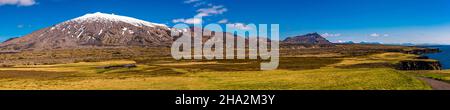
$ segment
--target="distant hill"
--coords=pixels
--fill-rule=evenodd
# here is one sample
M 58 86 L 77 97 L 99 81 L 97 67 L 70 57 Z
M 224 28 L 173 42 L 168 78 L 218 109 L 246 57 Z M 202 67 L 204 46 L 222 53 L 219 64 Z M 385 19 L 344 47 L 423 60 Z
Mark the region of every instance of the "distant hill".
M 309 34 L 292 37 L 289 37 L 284 40 L 283 43 L 292 44 L 299 44 L 316 45 L 330 45 L 334 44 L 332 43 L 325 38 L 320 35 L 321 34 L 315 33 L 309 33 Z
M 358 44 L 382 44 L 384 43 L 376 42 L 367 42 L 363 41 Z
M 337 44 L 355 44 L 355 42 L 351 41 L 338 41 Z

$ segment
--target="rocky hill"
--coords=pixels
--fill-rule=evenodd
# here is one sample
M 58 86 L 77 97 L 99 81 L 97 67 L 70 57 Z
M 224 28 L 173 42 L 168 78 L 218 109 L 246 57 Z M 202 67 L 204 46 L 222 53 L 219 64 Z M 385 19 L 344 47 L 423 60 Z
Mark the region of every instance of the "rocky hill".
M 168 46 L 175 39 L 170 36 L 171 30 L 166 25 L 149 22 L 129 17 L 110 14 L 98 13 L 89 14 L 70 20 L 64 22 L 53 26 L 36 31 L 28 35 L 6 41 L 0 45 L 3 50 L 7 49 L 12 50 L 25 50 L 30 49 L 34 50 L 47 49 L 72 48 L 78 48 L 86 46 Z
M 321 34 L 315 33 L 309 33 L 309 34 L 292 37 L 289 37 L 283 41 L 283 43 L 294 44 L 301 44 L 318 45 L 331 45 L 332 43 L 320 35 Z

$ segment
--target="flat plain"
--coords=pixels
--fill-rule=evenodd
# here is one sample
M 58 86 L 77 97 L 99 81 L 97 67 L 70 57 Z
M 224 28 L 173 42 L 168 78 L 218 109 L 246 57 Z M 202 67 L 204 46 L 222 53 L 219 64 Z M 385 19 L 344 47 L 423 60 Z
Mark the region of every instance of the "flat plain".
M 178 61 L 171 58 L 168 48 L 120 48 L 98 49 L 59 50 L 47 51 L 29 51 L 17 53 L 0 54 L 1 63 L 0 72 L 0 89 L 9 90 L 432 90 L 431 86 L 418 77 L 430 77 L 449 81 L 450 71 L 409 71 L 397 70 L 394 65 L 403 60 L 414 60 L 418 55 L 404 53 L 401 51 L 417 48 L 413 47 L 374 45 L 353 45 L 339 45 L 332 47 L 314 49 L 308 48 L 293 49 L 289 48 L 282 48 L 279 68 L 277 70 L 265 71 L 258 70 L 260 61 L 246 60 L 184 60 Z M 137 67 L 121 68 L 104 68 L 104 67 L 127 64 L 135 64 Z

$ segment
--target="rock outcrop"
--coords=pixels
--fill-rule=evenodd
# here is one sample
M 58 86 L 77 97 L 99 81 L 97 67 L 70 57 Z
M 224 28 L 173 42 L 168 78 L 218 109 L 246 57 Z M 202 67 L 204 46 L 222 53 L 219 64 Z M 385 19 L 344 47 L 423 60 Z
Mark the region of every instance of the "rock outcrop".
M 419 48 L 415 49 L 409 50 L 404 50 L 403 53 L 412 54 L 420 55 L 423 54 L 432 53 L 436 53 L 441 52 L 440 49 L 436 48 Z
M 437 48 L 414 48 L 416 49 L 407 50 L 403 50 L 402 52 L 407 54 L 411 54 L 420 55 L 414 59 L 409 60 L 405 60 L 401 61 L 397 64 L 396 69 L 401 70 L 442 70 L 442 63 L 441 65 L 440 61 L 431 59 L 427 56 L 422 55 L 424 54 L 431 53 L 435 53 L 442 52 Z
M 401 61 L 398 63 L 396 68 L 399 70 L 441 70 L 442 68 L 442 66 L 440 62 L 439 61 L 431 60 L 403 60 L 405 61 Z

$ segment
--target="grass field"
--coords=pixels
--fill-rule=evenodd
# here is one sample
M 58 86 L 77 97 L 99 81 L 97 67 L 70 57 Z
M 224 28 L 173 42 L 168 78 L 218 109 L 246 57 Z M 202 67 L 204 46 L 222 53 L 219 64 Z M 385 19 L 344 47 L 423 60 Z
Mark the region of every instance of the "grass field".
M 412 72 L 416 75 L 420 77 L 424 77 L 433 79 L 442 81 L 450 83 L 450 70 L 439 70 L 441 71 L 435 70 L 437 71 L 418 71 Z
M 159 90 L 273 90 L 430 90 L 431 88 L 427 84 L 416 78 L 417 76 L 408 71 L 401 71 L 393 69 L 390 65 L 394 64 L 399 61 L 416 57 L 415 55 L 404 54 L 400 53 L 381 53 L 354 57 L 281 57 L 280 66 L 278 70 L 268 71 L 258 71 L 259 62 L 255 61 L 251 62 L 241 61 L 181 61 L 167 60 L 171 58 L 164 58 L 148 60 L 114 60 L 98 62 L 83 62 L 62 64 L 42 65 L 19 65 L 0 68 L 0 89 L 17 89 L 58 90 Z M 133 64 L 138 63 L 136 68 L 109 69 L 97 68 L 103 66 L 125 64 Z

